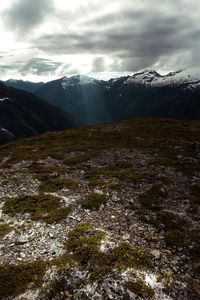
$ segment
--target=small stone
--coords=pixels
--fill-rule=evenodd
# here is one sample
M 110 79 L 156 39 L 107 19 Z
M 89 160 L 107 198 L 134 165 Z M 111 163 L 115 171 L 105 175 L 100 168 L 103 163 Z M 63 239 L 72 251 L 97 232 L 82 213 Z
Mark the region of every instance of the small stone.
M 54 238 L 54 234 L 50 232 L 49 235 L 50 238 Z
M 77 221 L 80 222 L 81 222 L 82 218 L 81 220 L 81 217 L 77 217 Z
M 155 259 L 159 259 L 161 255 L 161 252 L 158 250 L 152 250 L 151 253 L 155 258 Z
M 26 257 L 25 253 L 21 252 L 20 253 L 21 258 L 25 258 Z
M 126 234 L 122 236 L 122 239 L 125 240 L 129 240 L 130 238 L 130 234 Z
M 18 241 L 17 239 L 17 244 L 24 244 L 28 243 L 29 240 L 25 237 L 19 237 Z
M 95 190 L 94 191 L 94 192 L 100 195 L 103 195 L 104 194 L 103 191 L 97 189 Z

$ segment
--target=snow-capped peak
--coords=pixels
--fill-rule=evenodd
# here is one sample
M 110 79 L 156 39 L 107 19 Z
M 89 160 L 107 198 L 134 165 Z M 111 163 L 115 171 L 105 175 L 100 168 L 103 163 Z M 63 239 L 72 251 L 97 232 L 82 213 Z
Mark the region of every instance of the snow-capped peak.
M 165 75 L 162 75 L 155 71 L 151 70 L 146 70 L 142 72 L 136 73 L 131 76 L 127 77 L 124 83 L 127 84 L 139 84 L 155 86 L 170 85 L 176 85 L 185 84 L 189 87 L 191 88 L 195 86 L 200 85 L 200 70 L 191 69 L 189 70 L 180 70 L 173 72 L 171 72 Z
M 69 86 L 82 85 L 88 85 L 95 84 L 95 86 L 98 82 L 98 80 L 90 77 L 88 77 L 84 75 L 77 75 L 73 76 L 69 78 L 65 76 L 61 79 L 61 85 L 63 89 L 65 89 Z
M 148 84 L 152 84 L 155 80 L 156 79 L 162 77 L 160 74 L 153 70 L 147 70 L 140 72 L 136 73 L 131 76 L 129 76 L 125 83 L 129 84 L 132 83 Z

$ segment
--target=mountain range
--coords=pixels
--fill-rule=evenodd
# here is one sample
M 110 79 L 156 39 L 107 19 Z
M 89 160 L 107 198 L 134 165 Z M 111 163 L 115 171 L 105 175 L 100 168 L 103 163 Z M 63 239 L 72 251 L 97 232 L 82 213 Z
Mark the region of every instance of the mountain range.
M 49 131 L 53 131 L 76 127 L 76 123 L 72 117 L 67 113 L 66 113 L 44 101 L 43 101 L 33 94 L 20 90 L 6 86 L 2 83 L 0 83 L 0 144 L 10 141 L 16 138 L 29 136 L 36 135 Z
M 87 125 L 104 122 L 108 122 L 125 119 L 132 117 L 167 117 L 181 119 L 200 119 L 200 74 L 194 73 L 192 76 L 185 71 L 172 72 L 163 76 L 156 72 L 151 70 L 147 70 L 133 75 L 119 78 L 111 79 L 107 81 L 99 80 L 84 76 L 79 75 L 68 78 L 64 77 L 60 79 L 49 82 L 41 86 L 36 93 L 36 95 L 54 105 L 80 119 L 83 125 Z
M 15 138 L 39 134 L 48 131 L 57 130 L 80 126 L 111 122 L 136 117 L 157 117 L 200 120 L 200 74 L 197 72 L 191 72 L 181 70 L 164 75 L 152 70 L 145 71 L 136 73 L 131 76 L 127 76 L 111 79 L 107 81 L 94 79 L 86 76 L 80 75 L 69 77 L 65 76 L 59 79 L 45 83 L 35 83 L 19 80 L 10 80 L 0 83 L 0 144 Z M 29 89 L 32 93 L 27 92 Z
M 20 89 L 28 92 L 35 93 L 38 89 L 44 85 L 44 82 L 35 82 L 19 80 L 14 79 L 10 79 L 3 82 L 3 83 L 8 86 L 11 87 L 18 89 Z

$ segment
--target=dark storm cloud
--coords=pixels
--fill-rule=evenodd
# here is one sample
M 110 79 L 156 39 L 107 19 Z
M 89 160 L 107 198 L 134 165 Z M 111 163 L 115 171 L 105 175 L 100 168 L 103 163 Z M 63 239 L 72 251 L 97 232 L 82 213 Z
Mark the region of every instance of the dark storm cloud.
M 80 72 L 82 63 L 78 56 L 85 55 L 86 59 L 85 67 L 88 63 L 88 70 L 95 73 L 105 72 L 131 72 L 148 68 L 177 70 L 175 69 L 200 66 L 200 27 L 199 18 L 200 4 L 199 0 L 117 0 L 103 0 L 99 1 L 89 0 L 83 5 L 82 0 L 76 0 L 72 2 L 51 0 L 12 0 L 10 8 L 2 10 L 0 23 L 5 24 L 3 29 L 15 34 L 16 47 L 9 40 L 9 33 L 7 42 L 10 47 L 6 56 L 14 53 L 16 57 L 10 59 L 11 67 L 7 66 L 8 58 L 1 58 L 3 69 L 10 68 L 21 74 L 53 74 L 56 70 L 56 75 L 59 74 Z M 27 49 L 20 51 L 22 42 L 27 43 Z M 51 57 L 51 60 L 43 60 L 37 57 Z M 80 60 L 80 68 L 76 63 Z M 5 55 L 0 52 L 0 57 Z M 37 26 L 37 30 L 32 31 Z M 18 63 L 18 54 L 20 59 Z M 53 61 L 58 60 L 62 62 Z
M 16 70 L 19 74 L 23 75 L 23 76 L 28 74 L 41 75 L 52 73 L 56 71 L 58 67 L 62 65 L 62 63 L 61 62 L 57 62 L 41 58 L 34 58 L 32 59 L 31 59 L 26 62 L 22 62 L 20 61 L 13 64 L 1 64 L 0 62 L 0 69 L 1 71 L 12 70 Z
M 12 6 L 5 11 L 4 12 L 3 19 L 8 28 L 12 29 L 13 31 L 16 30 L 21 34 L 21 33 L 25 34 L 29 32 L 31 30 L 37 25 L 41 23 L 49 13 L 53 11 L 53 4 L 52 0 L 16 0 L 12 5 Z
M 52 54 L 56 53 L 65 54 L 77 54 L 84 53 L 102 55 L 109 55 L 116 59 L 119 70 L 128 71 L 148 67 L 157 62 L 165 56 L 172 56 L 178 53 L 190 50 L 191 52 L 200 46 L 200 27 L 193 19 L 191 14 L 183 15 L 178 11 L 174 11 L 173 14 L 164 12 L 163 10 L 159 10 L 159 5 L 158 8 L 147 12 L 146 10 L 131 11 L 123 10 L 119 15 L 112 13 L 86 21 L 82 24 L 84 29 L 77 32 L 70 32 L 65 34 L 45 35 L 33 41 L 34 46 Z

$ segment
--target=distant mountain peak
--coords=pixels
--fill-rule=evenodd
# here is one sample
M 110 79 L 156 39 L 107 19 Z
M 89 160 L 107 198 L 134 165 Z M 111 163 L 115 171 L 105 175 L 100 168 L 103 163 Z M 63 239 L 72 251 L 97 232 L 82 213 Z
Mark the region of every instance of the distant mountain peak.
M 61 85 L 63 89 L 65 89 L 69 86 L 82 85 L 86 85 L 97 84 L 99 82 L 98 80 L 84 75 L 79 74 L 71 77 L 67 77 L 65 76 L 61 78 Z

